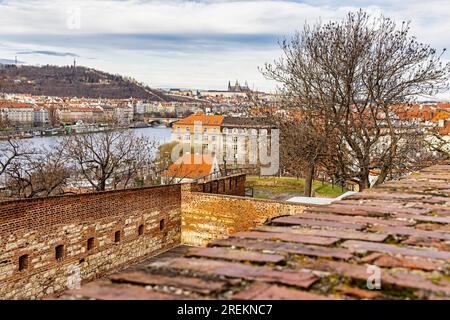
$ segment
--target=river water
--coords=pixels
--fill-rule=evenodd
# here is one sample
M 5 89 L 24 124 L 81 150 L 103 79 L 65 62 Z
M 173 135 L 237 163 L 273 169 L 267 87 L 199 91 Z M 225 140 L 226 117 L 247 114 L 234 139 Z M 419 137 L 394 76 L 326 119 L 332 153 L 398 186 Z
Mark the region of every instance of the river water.
M 169 143 L 171 140 L 171 128 L 163 128 L 165 127 L 159 128 L 150 127 L 148 128 L 143 128 L 129 129 L 134 131 L 136 135 L 145 137 L 151 139 L 156 139 L 160 144 Z M 50 148 L 56 144 L 63 136 L 45 136 L 43 137 L 37 136 L 30 139 L 23 140 L 35 147 L 39 148 L 42 147 Z

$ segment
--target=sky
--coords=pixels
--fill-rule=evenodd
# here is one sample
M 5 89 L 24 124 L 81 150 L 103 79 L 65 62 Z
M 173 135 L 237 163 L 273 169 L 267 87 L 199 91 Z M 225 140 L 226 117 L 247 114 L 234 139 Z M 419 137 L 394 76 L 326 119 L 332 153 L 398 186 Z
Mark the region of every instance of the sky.
M 78 1 L 28 0 L 0 0 L 0 63 L 14 60 L 16 56 L 19 62 L 32 65 L 41 64 L 69 65 L 76 59 L 77 64 L 131 77 L 156 88 L 226 89 L 228 81 L 247 81 L 253 89 L 272 91 L 277 84 L 264 78 L 257 68 L 281 56 L 277 41 L 291 35 L 306 23 L 324 22 L 343 18 L 348 12 L 362 8 L 371 13 L 377 14 L 381 13 L 399 22 L 411 21 L 412 32 L 422 42 L 430 44 L 439 51 L 446 47 L 450 50 L 450 0 L 398 0 L 394 1 L 306 0 L 302 1 L 258 0 L 201 0 L 193 1 L 171 0 L 82 0 Z M 450 100 L 450 92 L 438 96 Z M 450 54 L 446 53 L 444 58 L 450 60 Z

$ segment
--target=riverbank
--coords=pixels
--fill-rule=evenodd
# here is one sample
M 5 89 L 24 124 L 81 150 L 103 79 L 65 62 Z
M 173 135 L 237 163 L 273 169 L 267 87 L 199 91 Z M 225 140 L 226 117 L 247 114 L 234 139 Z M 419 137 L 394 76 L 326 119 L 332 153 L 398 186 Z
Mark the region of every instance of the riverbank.
M 63 136 L 75 134 L 79 134 L 96 133 L 115 130 L 135 129 L 158 128 L 168 128 L 162 124 L 154 125 L 143 123 L 132 123 L 131 125 L 117 126 L 111 126 L 107 124 L 84 124 L 66 125 L 62 127 L 48 128 L 40 128 L 40 127 L 16 129 L 8 129 L 0 130 L 0 140 L 17 139 L 30 139 L 34 137 L 42 137 Z

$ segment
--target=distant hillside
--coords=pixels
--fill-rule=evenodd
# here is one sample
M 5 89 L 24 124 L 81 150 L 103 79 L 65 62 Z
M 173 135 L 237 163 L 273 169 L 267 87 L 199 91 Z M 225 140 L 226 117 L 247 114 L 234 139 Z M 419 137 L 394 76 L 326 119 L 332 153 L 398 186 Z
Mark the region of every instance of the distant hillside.
M 74 69 L 73 65 L 63 67 L 50 65 L 38 67 L 39 66 L 12 65 L 0 64 L 0 92 L 7 93 L 24 93 L 36 95 L 56 96 L 63 97 L 107 98 L 116 99 L 133 97 L 153 101 L 186 101 L 191 99 L 170 95 L 158 90 L 152 89 L 141 84 L 130 78 L 111 74 L 89 68 L 78 66 Z

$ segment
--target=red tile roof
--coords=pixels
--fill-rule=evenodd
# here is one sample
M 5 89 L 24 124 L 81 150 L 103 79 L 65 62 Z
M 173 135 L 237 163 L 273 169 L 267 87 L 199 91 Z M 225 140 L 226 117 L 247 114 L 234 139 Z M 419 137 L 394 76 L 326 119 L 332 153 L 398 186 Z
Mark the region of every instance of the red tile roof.
M 176 122 L 175 125 L 192 125 L 197 124 L 198 121 L 200 121 L 202 125 L 219 126 L 222 122 L 224 117 L 222 116 L 210 115 L 204 115 L 203 113 L 199 112 L 199 113 L 192 115 L 189 116 Z
M 203 177 L 207 176 L 212 173 L 213 163 L 213 157 L 209 155 L 199 155 L 187 154 L 180 158 L 168 168 L 167 172 L 164 173 L 164 176 L 168 177 L 172 177 L 190 179 L 199 179 Z

